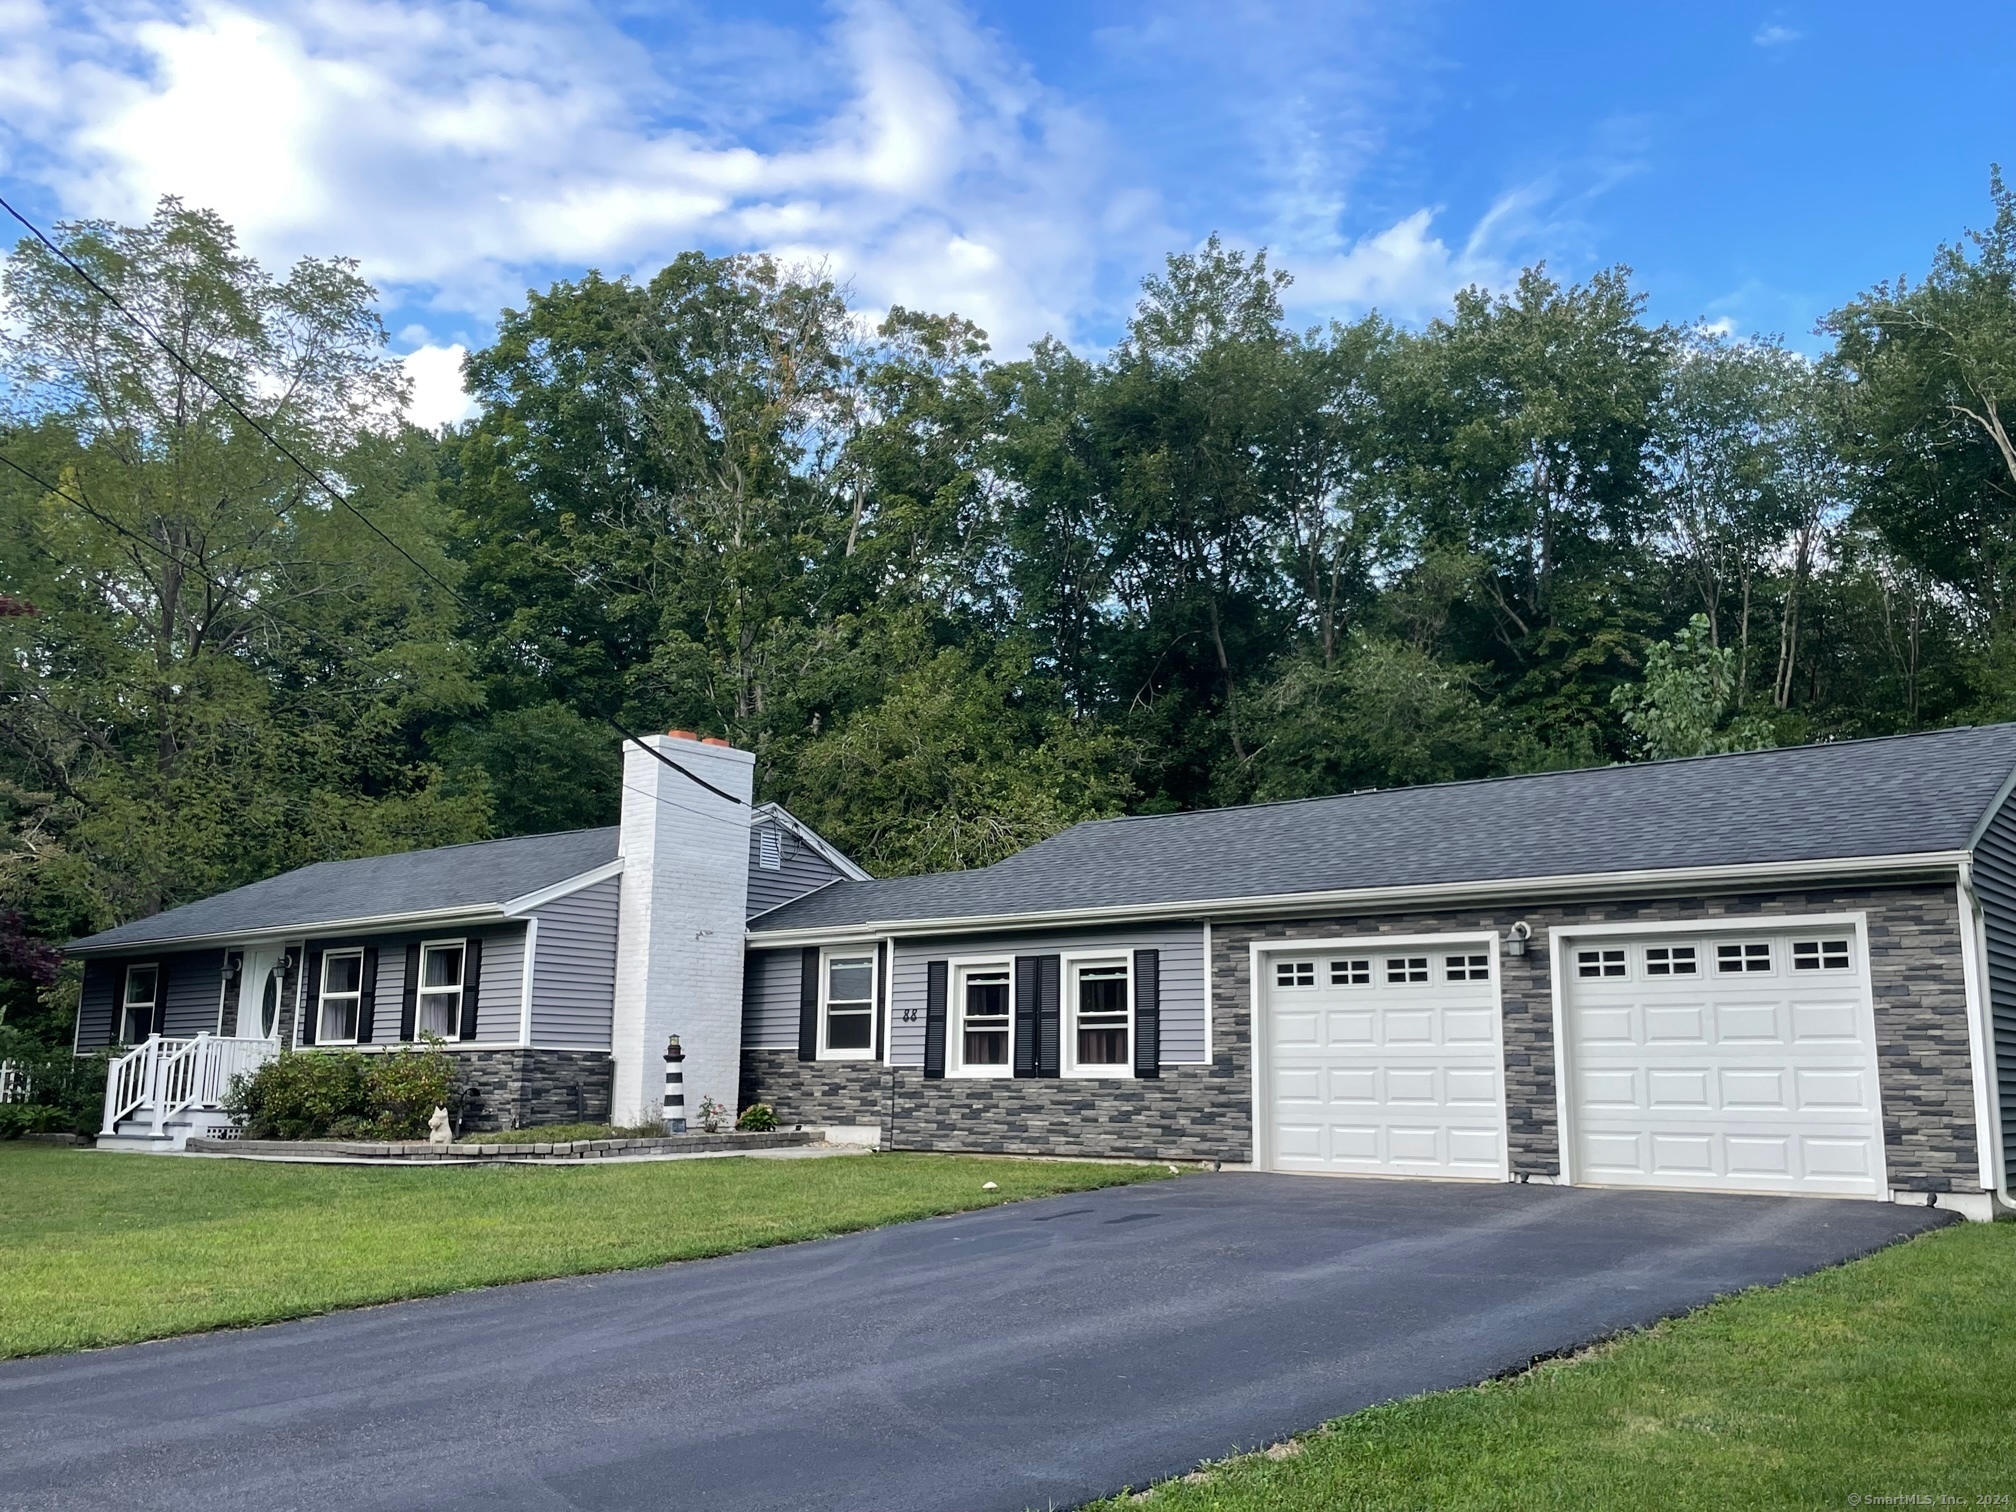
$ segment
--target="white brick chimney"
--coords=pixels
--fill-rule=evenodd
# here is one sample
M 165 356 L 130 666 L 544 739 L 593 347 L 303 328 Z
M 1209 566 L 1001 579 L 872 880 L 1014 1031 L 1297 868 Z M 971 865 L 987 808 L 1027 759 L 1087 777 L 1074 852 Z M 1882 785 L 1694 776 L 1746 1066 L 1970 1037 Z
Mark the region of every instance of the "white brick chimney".
M 624 744 L 621 832 L 622 873 L 612 1049 L 615 1063 L 612 1117 L 619 1123 L 656 1122 L 660 1115 L 666 1041 L 676 1033 L 683 1044 L 688 1127 L 697 1130 L 701 1100 L 710 1096 L 728 1110 L 730 1125 L 737 1111 L 753 757 L 750 753 L 678 732 L 642 741 L 741 802 L 722 799 L 629 741 Z

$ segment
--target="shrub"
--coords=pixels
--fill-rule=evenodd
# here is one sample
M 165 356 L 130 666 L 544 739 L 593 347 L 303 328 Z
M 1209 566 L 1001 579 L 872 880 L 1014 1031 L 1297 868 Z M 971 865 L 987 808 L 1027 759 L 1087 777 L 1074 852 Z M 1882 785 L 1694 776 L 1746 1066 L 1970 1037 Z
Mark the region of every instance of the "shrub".
M 456 1072 L 455 1060 L 443 1051 L 441 1039 L 429 1035 L 424 1050 L 403 1049 L 373 1058 L 368 1075 L 368 1093 L 374 1132 L 381 1138 L 394 1140 L 427 1138 L 429 1120 L 437 1105 L 454 1109 Z
M 6 1026 L 0 1026 L 0 1060 L 13 1064 L 27 1079 L 30 1101 L 0 1105 L 0 1138 L 12 1138 L 28 1132 L 68 1132 L 88 1136 L 99 1133 L 110 1051 L 79 1057 L 66 1047 L 50 1046 Z
M 455 1106 L 456 1065 L 431 1036 L 424 1049 L 404 1048 L 380 1055 L 347 1051 L 284 1051 L 249 1074 L 235 1076 L 223 1104 L 249 1137 L 283 1139 L 329 1138 L 399 1140 L 427 1137 L 429 1118 L 437 1105 Z
M 250 1138 L 306 1139 L 326 1136 L 338 1120 L 368 1120 L 372 1117 L 365 1055 L 344 1052 L 284 1051 L 249 1074 L 235 1076 L 224 1099 L 224 1106 Z
M 768 1104 L 757 1102 L 744 1109 L 737 1121 L 738 1130 L 757 1132 L 767 1132 L 776 1130 L 780 1123 L 774 1111 Z

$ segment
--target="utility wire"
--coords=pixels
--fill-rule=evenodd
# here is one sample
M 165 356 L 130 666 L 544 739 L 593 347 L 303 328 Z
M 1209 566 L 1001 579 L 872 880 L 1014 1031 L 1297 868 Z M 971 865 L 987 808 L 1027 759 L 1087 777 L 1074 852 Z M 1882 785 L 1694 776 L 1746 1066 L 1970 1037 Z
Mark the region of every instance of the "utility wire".
M 0 206 L 103 300 L 141 331 L 176 364 L 223 402 L 231 411 L 342 509 L 346 510 L 469 613 L 481 619 L 481 610 L 449 583 L 441 578 L 360 510 L 318 470 L 310 466 L 239 403 L 236 398 L 212 380 L 165 339 L 147 321 L 126 306 L 79 263 L 2 196 Z M 642 740 L 606 714 L 603 721 L 625 739 L 706 790 L 731 803 L 746 806 L 746 801 L 708 781 Z

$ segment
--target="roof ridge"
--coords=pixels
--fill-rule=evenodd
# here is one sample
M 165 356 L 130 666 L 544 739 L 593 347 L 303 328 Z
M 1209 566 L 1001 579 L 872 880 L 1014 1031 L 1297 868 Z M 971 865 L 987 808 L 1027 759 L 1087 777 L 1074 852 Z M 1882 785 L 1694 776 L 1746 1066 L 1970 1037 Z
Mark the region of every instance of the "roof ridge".
M 512 842 L 620 831 L 620 824 L 582 827 L 558 831 L 535 832 L 530 834 L 491 837 L 486 839 L 423 847 L 400 851 L 389 851 L 344 858 L 332 858 L 305 864 L 259 881 L 271 881 L 317 867 L 350 864 L 361 861 L 417 856 Z M 192 900 L 200 903 L 208 899 Z M 243 885 L 255 886 L 256 882 Z
M 1153 813 L 1115 815 L 1082 821 L 1058 832 L 1058 836 L 1099 826 L 1335 802 L 1347 798 L 1400 793 L 1413 793 L 1485 786 L 1603 771 L 1639 770 L 1815 750 L 1864 746 L 1925 739 L 1967 732 L 2016 729 L 2016 720 L 1984 725 L 1964 724 L 1882 735 L 1808 741 L 1790 745 L 1634 761 L 1609 762 L 1591 766 L 1554 768 L 1482 777 L 1359 789 L 1336 793 Z

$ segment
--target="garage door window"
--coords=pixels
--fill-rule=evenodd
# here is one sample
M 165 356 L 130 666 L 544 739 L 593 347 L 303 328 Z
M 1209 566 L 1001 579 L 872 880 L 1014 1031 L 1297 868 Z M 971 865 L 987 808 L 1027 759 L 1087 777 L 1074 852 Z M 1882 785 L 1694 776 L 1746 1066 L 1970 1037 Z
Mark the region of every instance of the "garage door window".
M 1650 946 L 1645 949 L 1645 970 L 1647 975 L 1654 977 L 1691 976 L 1698 974 L 1697 947 L 1691 946 Z
M 1490 975 L 1489 966 L 1490 958 L 1488 954 L 1473 954 L 1469 955 L 1450 955 L 1445 958 L 1445 968 L 1446 980 L 1453 982 L 1466 981 L 1487 981 Z
M 1113 962 L 1087 962 L 1073 966 L 1070 1000 L 1071 1018 L 1067 1038 L 1072 1050 L 1071 1070 L 1081 1075 L 1126 1076 L 1132 1075 L 1129 966 L 1123 961 Z
M 1314 987 L 1316 983 L 1316 963 L 1312 961 L 1281 961 L 1276 965 L 1276 985 L 1280 987 Z
M 1612 949 L 1590 949 L 1577 951 L 1577 975 L 1581 978 L 1622 978 L 1628 974 L 1626 951 L 1620 948 Z
M 1370 960 L 1366 958 L 1343 958 L 1330 961 L 1329 981 L 1332 986 L 1366 987 L 1371 984 L 1372 977 Z
M 1849 942 L 1845 939 L 1832 940 L 1796 941 L 1791 945 L 1794 970 L 1811 971 L 1845 971 L 1850 969 L 1851 963 Z
M 1717 945 L 1717 974 L 1753 973 L 1772 971 L 1772 952 L 1770 943 L 1765 941 Z
M 1424 983 L 1429 982 L 1428 957 L 1398 957 L 1386 959 L 1386 979 L 1389 984 L 1412 983 Z

